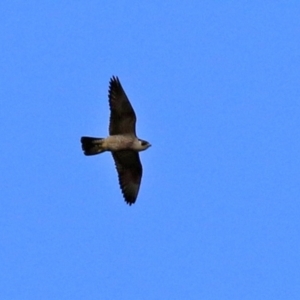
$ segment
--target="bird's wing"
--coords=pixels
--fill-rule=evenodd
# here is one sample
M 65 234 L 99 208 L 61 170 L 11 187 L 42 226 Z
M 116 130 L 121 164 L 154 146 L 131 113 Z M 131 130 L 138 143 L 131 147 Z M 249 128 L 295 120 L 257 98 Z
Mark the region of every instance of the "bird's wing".
M 125 150 L 121 151 L 112 152 L 112 153 L 118 173 L 118 177 L 121 190 L 125 200 L 129 205 L 135 203 L 138 194 L 142 176 L 142 166 L 139 158 L 139 154 L 137 152 L 129 150 Z
M 136 135 L 135 131 L 136 117 L 135 113 L 126 95 L 118 78 L 113 76 L 110 80 L 109 91 L 109 104 L 111 112 L 110 116 L 109 133 L 110 135 L 123 134 L 128 134 L 128 133 Z

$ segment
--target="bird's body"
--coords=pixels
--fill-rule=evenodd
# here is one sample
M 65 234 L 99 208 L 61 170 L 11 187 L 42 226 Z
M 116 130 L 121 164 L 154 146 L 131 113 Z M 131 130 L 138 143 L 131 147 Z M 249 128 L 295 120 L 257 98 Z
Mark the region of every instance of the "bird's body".
M 85 155 L 93 155 L 108 151 L 112 153 L 118 173 L 119 182 L 125 201 L 130 205 L 135 202 L 139 190 L 142 174 L 142 165 L 141 165 L 138 152 L 148 149 L 151 145 L 146 141 L 137 138 L 135 130 L 136 116 L 134 111 L 117 77 L 112 77 L 110 81 L 109 96 L 109 101 L 111 113 L 110 118 L 109 133 L 110 135 L 106 138 L 99 138 L 87 137 L 85 136 L 81 138 L 82 148 Z
M 131 135 L 111 135 L 106 138 L 104 144 L 108 152 L 109 151 L 115 151 L 132 149 L 132 150 L 136 148 L 136 144 L 138 144 L 138 140 L 135 136 Z
M 81 141 L 84 145 L 84 150 L 85 155 L 93 155 L 101 153 L 107 151 L 113 152 L 117 151 L 126 150 L 142 151 L 148 149 L 141 145 L 141 140 L 134 136 L 129 134 L 123 135 L 112 135 L 105 138 L 98 138 L 82 137 Z M 91 148 L 94 149 L 95 150 L 91 150 Z

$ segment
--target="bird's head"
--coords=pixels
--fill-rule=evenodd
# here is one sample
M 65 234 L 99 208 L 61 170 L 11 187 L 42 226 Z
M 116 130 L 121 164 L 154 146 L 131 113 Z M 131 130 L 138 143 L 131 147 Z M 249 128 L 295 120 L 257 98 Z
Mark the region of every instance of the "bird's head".
M 144 140 L 139 139 L 140 152 L 141 151 L 143 151 L 149 148 L 150 146 L 151 148 L 151 144 L 148 142 Z

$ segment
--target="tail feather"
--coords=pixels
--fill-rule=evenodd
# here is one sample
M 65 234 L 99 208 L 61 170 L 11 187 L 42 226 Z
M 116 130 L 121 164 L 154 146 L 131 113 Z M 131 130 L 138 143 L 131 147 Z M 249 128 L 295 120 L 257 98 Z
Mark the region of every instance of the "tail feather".
M 103 138 L 99 138 L 87 137 L 83 136 L 85 137 L 81 137 L 82 149 L 83 150 L 85 155 L 89 156 L 90 155 L 94 155 L 99 154 L 105 151 L 105 150 L 103 147 L 103 143 L 104 139 Z

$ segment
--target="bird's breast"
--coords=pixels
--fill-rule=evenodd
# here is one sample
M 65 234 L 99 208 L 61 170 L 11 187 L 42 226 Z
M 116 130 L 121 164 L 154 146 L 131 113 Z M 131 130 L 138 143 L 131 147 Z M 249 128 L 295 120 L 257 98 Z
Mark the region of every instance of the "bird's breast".
M 105 140 L 105 145 L 108 151 L 115 151 L 122 150 L 131 149 L 134 142 L 134 138 L 132 136 L 122 135 L 114 135 L 107 137 Z

